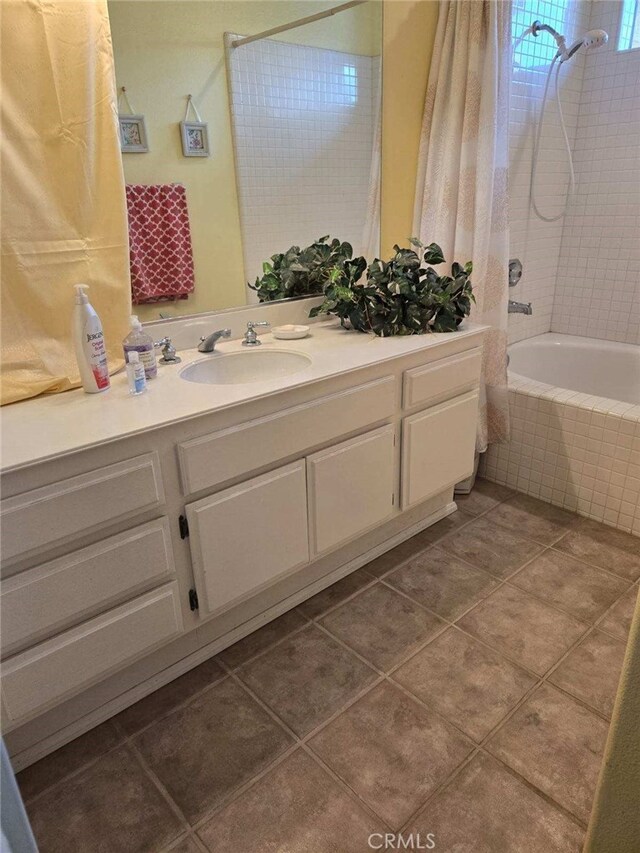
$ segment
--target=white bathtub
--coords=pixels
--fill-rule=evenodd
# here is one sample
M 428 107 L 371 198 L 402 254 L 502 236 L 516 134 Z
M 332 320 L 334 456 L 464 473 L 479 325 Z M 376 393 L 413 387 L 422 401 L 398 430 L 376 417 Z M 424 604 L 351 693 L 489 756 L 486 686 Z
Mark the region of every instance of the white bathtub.
M 640 347 L 628 344 L 550 333 L 519 342 L 509 348 L 509 372 L 555 387 L 640 406 Z
M 549 333 L 509 346 L 509 405 L 511 433 L 509 442 L 491 445 L 480 462 L 480 473 L 491 480 L 634 534 L 640 536 L 640 346 Z

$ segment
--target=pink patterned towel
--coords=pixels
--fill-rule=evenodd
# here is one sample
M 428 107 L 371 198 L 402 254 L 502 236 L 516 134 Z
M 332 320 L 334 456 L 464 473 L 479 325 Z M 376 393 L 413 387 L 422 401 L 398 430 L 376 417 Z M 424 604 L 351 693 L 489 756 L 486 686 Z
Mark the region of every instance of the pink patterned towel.
M 132 300 L 134 304 L 151 303 L 168 300 L 185 299 L 194 291 L 195 282 L 189 219 L 185 188 L 176 184 L 160 185 L 127 185 L 126 192 L 128 215 Z

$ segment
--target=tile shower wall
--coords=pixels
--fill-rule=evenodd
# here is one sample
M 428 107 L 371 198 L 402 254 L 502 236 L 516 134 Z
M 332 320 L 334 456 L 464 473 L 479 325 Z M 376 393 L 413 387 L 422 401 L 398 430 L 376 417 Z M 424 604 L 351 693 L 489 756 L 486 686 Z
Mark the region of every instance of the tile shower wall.
M 541 106 L 547 72 L 557 48 L 551 34 L 542 33 L 535 37 L 529 35 L 514 48 L 509 126 L 510 134 L 510 257 L 519 257 L 525 267 L 521 283 L 510 291 L 511 299 L 533 303 L 533 316 L 509 315 L 509 335 L 511 343 L 550 331 L 562 238 L 562 219 L 555 222 L 545 222 L 537 218 L 529 207 L 529 186 L 535 124 Z M 537 169 L 536 196 L 539 209 L 545 216 L 554 216 L 562 210 L 568 177 L 565 148 L 554 102 L 549 97 Z M 548 23 L 567 36 L 567 42 L 588 29 L 589 5 L 579 0 L 513 0 L 513 30 L 514 41 L 537 19 Z M 560 89 L 569 139 L 573 147 L 576 135 L 585 58 L 581 53 L 563 67 L 560 77 Z
M 228 47 L 231 37 L 227 36 L 227 58 L 246 278 L 252 282 L 262 271 L 262 261 L 294 244 L 305 245 L 326 234 L 351 242 L 356 253 L 361 251 L 365 225 L 379 87 L 380 57 L 363 56 L 265 39 L 234 50 Z
M 589 29 L 604 28 L 610 36 L 608 45 L 586 55 L 574 150 L 577 190 L 565 218 L 551 329 L 556 332 L 640 344 L 640 50 L 617 51 L 622 3 L 607 1 L 587 4 L 591 7 Z

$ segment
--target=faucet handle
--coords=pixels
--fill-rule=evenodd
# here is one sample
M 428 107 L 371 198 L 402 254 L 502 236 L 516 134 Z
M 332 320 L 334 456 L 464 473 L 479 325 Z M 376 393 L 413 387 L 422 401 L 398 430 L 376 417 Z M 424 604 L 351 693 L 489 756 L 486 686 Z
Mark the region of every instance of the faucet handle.
M 176 353 L 176 350 L 169 337 L 166 336 L 159 341 L 154 343 L 154 348 L 162 348 L 162 356 L 157 362 L 161 364 L 173 364 L 180 363 L 181 359 Z
M 255 327 L 262 326 L 270 326 L 269 321 L 247 321 L 247 327 L 242 345 L 245 346 L 257 346 L 261 345 L 261 341 L 259 340 L 255 331 Z

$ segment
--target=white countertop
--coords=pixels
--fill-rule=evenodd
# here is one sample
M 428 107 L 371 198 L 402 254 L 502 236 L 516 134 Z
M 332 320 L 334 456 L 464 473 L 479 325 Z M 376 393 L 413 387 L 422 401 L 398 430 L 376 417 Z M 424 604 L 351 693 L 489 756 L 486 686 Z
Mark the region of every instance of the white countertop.
M 130 396 L 124 372 L 111 377 L 111 389 L 100 394 L 87 394 L 81 389 L 37 398 L 3 407 L 0 412 L 1 436 L 0 470 L 7 471 L 195 417 L 215 412 L 239 404 L 437 346 L 453 338 L 466 337 L 482 332 L 486 327 L 466 323 L 458 332 L 382 338 L 342 329 L 337 320 L 312 324 L 310 335 L 305 339 L 289 341 L 275 340 L 271 334 L 260 335 L 263 348 L 304 353 L 312 359 L 311 365 L 298 373 L 252 383 L 228 385 L 212 385 L 193 383 L 180 378 L 180 371 L 191 362 L 205 358 L 215 358 L 227 353 L 246 351 L 239 340 L 217 342 L 215 354 L 203 355 L 195 349 L 181 351 L 182 363 L 158 367 L 158 377 L 150 382 L 148 392 L 138 397 Z

